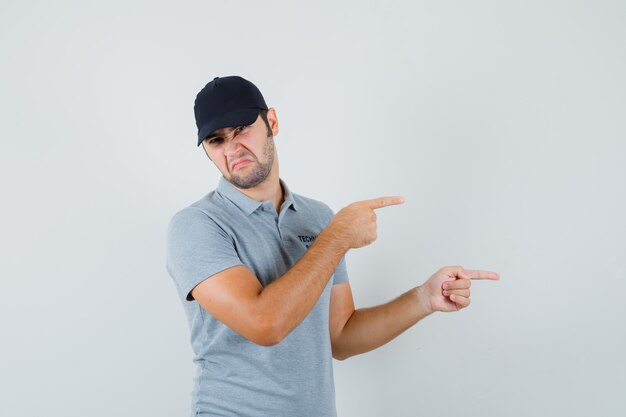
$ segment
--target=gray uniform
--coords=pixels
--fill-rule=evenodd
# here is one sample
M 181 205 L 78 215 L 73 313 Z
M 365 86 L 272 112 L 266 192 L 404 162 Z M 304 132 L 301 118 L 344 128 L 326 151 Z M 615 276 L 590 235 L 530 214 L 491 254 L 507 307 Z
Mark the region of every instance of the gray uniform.
M 244 338 L 216 319 L 191 298 L 190 291 L 206 278 L 233 266 L 244 265 L 252 271 L 264 287 L 288 271 L 301 257 L 334 216 L 332 210 L 324 203 L 292 193 L 281 179 L 285 200 L 278 215 L 271 201 L 259 202 L 247 197 L 222 177 L 216 190 L 175 215 L 169 224 L 167 244 L 167 269 L 174 281 L 184 306 L 191 330 L 191 341 L 198 369 L 192 401 L 192 416 L 307 416 L 324 417 L 336 415 L 331 348 L 329 334 L 329 302 L 331 285 L 346 282 L 348 278 L 343 258 L 314 307 L 304 321 L 279 344 L 269 347 L 260 346 Z

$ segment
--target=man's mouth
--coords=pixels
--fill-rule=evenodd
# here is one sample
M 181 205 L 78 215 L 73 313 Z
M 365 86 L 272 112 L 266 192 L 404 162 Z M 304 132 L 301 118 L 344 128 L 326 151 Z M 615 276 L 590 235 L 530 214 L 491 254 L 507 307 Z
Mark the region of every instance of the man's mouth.
M 231 167 L 231 171 L 233 171 L 238 168 L 247 164 L 251 162 L 250 160 L 246 159 L 241 159 L 241 160 L 234 162 Z

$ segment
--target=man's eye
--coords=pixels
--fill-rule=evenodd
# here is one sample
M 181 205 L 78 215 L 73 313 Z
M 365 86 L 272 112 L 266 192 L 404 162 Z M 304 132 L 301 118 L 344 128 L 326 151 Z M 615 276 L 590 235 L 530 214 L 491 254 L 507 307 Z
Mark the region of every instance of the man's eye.
M 209 139 L 208 142 L 209 145 L 213 145 L 218 143 L 222 141 L 222 138 L 211 138 L 213 139 Z

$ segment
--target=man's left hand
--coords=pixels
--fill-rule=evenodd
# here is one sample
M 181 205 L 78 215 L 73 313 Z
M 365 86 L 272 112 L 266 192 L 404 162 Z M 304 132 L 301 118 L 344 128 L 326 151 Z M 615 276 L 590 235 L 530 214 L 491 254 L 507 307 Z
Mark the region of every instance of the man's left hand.
M 430 312 L 439 311 L 445 312 L 456 311 L 466 307 L 470 304 L 470 293 L 471 281 L 480 279 L 495 280 L 500 279 L 499 275 L 495 272 L 480 270 L 467 270 L 460 266 L 442 268 L 430 277 L 420 288 L 425 306 Z

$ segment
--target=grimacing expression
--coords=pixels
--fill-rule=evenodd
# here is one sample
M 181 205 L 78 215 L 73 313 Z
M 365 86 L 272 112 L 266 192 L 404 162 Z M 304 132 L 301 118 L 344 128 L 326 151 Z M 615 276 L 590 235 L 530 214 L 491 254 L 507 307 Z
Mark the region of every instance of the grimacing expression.
M 221 129 L 208 136 L 203 142 L 203 146 L 207 155 L 216 165 L 228 181 L 238 188 L 245 189 L 254 187 L 262 183 L 269 176 L 274 162 L 275 148 L 272 132 L 268 125 L 264 136 L 262 127 L 266 124 L 259 117 L 252 125 Z

